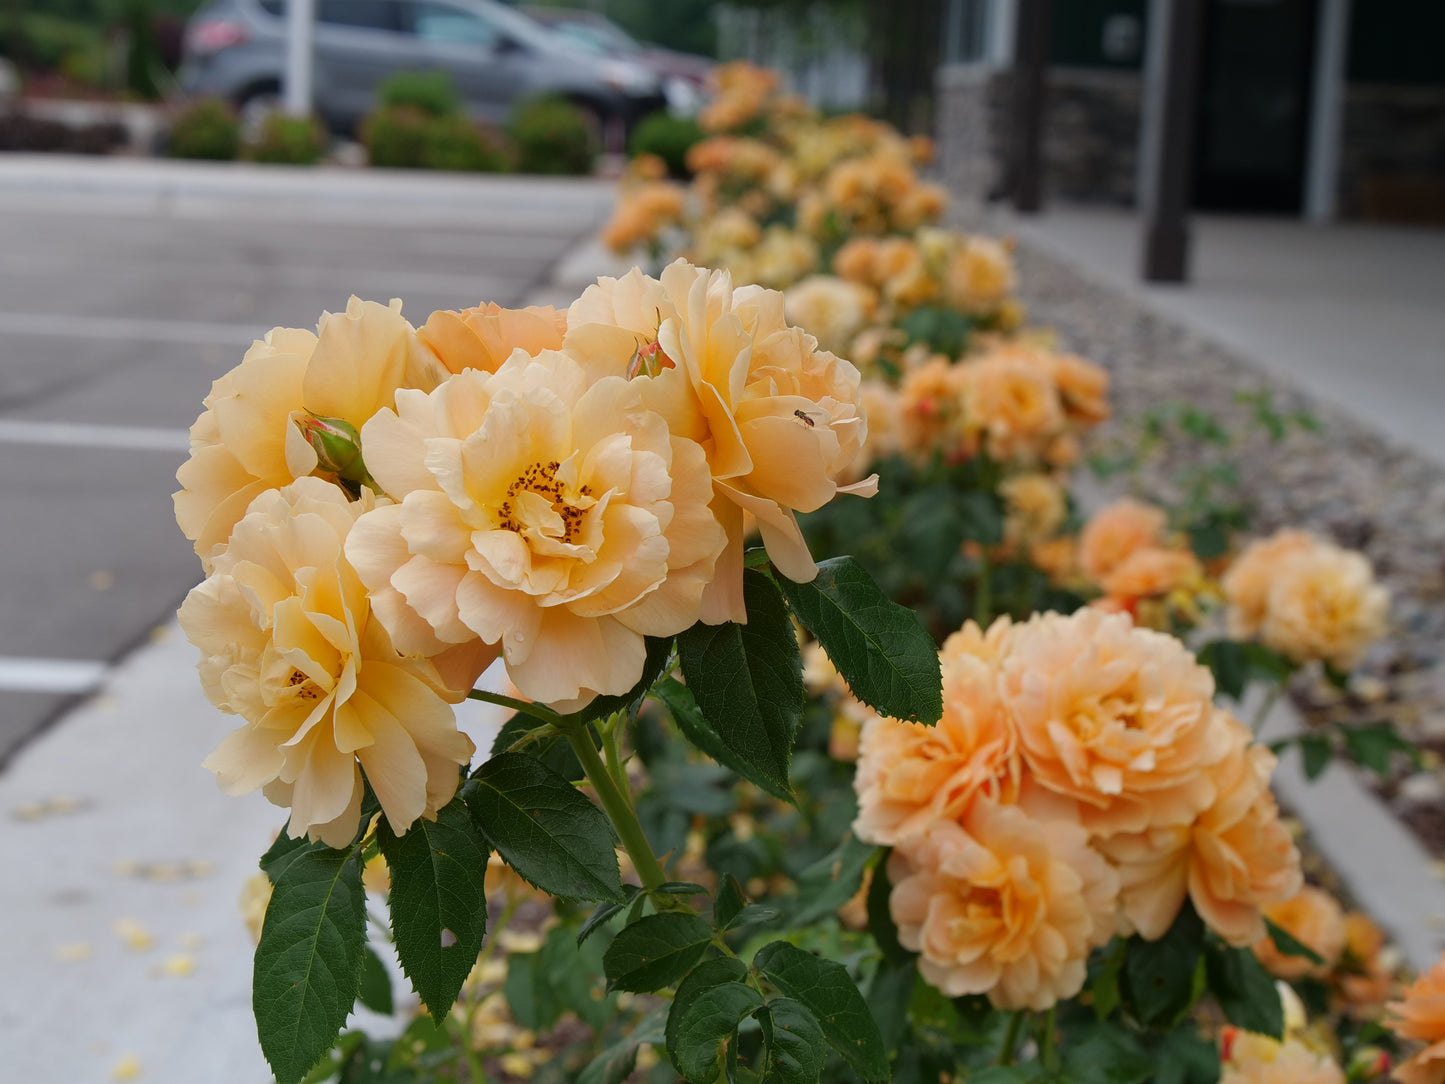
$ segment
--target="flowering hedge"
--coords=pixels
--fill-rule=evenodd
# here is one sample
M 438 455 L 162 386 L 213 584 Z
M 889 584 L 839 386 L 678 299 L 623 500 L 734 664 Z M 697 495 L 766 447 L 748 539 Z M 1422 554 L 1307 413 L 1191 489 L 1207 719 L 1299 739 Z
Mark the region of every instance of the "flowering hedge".
M 180 610 L 209 698 L 243 722 L 205 762 L 229 792 L 258 790 L 291 812 L 247 904 L 258 934 L 253 1000 L 263 1049 L 280 1082 L 463 1079 L 836 1081 L 1334 1081 L 1378 1077 L 1400 1041 L 1442 1042 L 1438 968 L 1390 1006 L 1393 1034 L 1378 1024 L 1398 975 L 1379 929 L 1311 884 L 1269 787 L 1276 751 L 1256 738 L 1259 718 L 1298 674 L 1341 681 L 1384 627 L 1388 601 L 1364 558 L 1297 530 L 1247 544 L 1212 505 L 1172 511 L 1127 498 L 1084 516 L 1067 487 L 1090 431 L 1110 416 L 1107 373 L 1026 324 L 1007 244 L 933 227 L 946 201 L 914 172 L 928 148 L 858 116 L 820 121 L 755 68 L 726 66 L 690 157 L 691 187 L 662 183 L 657 162 L 636 162 L 606 238 L 652 265 L 590 286 L 569 308 L 443 310 L 415 328 L 392 306 L 356 300 L 309 331 L 275 328 L 215 385 L 194 428 L 175 509 L 208 574 Z M 391 1011 L 390 981 L 368 941 L 367 891 L 386 892 L 390 922 L 380 924 L 425 1010 L 393 1041 L 342 1030 L 355 1002 Z M 1410 750 L 1385 726 L 1296 738 L 1312 771 L 1337 750 L 1375 768 Z M 487 756 L 457 729 L 451 706 L 471 696 L 512 710 Z M 1445 1080 L 1445 1055 L 1431 1045 L 1398 1072 L 1405 1084 Z M 495 661 L 513 685 L 505 696 L 473 687 Z M 1264 704 L 1242 721 L 1250 687 Z

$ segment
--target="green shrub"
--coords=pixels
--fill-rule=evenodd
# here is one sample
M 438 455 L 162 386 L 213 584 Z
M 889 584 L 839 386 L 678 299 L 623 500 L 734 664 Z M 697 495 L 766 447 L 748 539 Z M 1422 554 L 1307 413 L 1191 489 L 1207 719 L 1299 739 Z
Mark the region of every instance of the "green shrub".
M 679 180 L 691 177 L 685 162 L 687 151 L 705 136 L 694 119 L 674 117 L 662 110 L 649 115 L 636 126 L 629 141 L 628 150 L 631 157 L 649 153 L 661 158 L 667 165 L 671 175 Z
M 595 150 L 592 126 L 583 110 L 563 98 L 544 97 L 524 101 L 514 109 L 509 124 L 509 133 L 517 149 L 519 171 L 526 173 L 559 174 L 585 174 L 591 171 Z
M 224 101 L 214 98 L 203 98 L 194 102 L 181 111 L 172 122 L 167 149 L 168 156 L 177 158 L 231 160 L 236 158 L 240 145 L 240 126 L 234 110 Z
M 451 116 L 460 112 L 462 107 L 461 99 L 450 74 L 444 71 L 400 72 L 386 79 L 379 87 L 377 93 L 378 109 L 386 109 L 408 107 L 433 117 Z
M 292 117 L 279 112 L 271 112 L 265 119 L 259 132 L 247 149 L 247 156 L 254 161 L 279 164 L 314 165 L 323 158 L 329 144 L 327 133 L 322 124 L 314 117 Z
M 424 167 L 429 129 L 432 119 L 428 114 L 413 106 L 395 106 L 376 109 L 366 117 L 362 129 L 362 139 L 367 148 L 371 166 L 389 168 L 420 168 Z
M 507 170 L 510 164 L 507 152 L 498 136 L 462 116 L 432 118 L 427 125 L 422 164 L 428 168 L 456 171 L 489 172 L 502 172 Z

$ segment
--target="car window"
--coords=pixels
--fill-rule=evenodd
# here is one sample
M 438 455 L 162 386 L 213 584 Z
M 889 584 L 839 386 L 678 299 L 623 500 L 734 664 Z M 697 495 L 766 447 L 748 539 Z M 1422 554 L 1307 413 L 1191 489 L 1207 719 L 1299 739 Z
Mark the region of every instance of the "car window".
M 412 5 L 412 31 L 418 37 L 425 40 L 452 43 L 495 45 L 500 37 L 498 30 L 491 22 L 472 12 L 445 4 L 421 0 Z
M 317 6 L 317 20 L 322 23 L 365 29 L 395 31 L 400 29 L 399 9 L 396 0 L 320 0 Z

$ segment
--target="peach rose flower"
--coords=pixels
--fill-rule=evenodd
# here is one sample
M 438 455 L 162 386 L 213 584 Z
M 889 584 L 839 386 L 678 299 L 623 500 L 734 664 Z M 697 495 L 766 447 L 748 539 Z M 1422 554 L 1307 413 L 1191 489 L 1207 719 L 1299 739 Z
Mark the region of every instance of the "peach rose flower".
M 1136 550 L 1160 544 L 1167 524 L 1167 515 L 1162 509 L 1130 498 L 1123 498 L 1112 503 L 1094 514 L 1080 533 L 1079 559 L 1081 568 L 1094 582 L 1100 582 Z
M 1064 419 L 1056 387 L 1046 369 L 1025 358 L 1006 352 L 984 356 L 962 366 L 966 379 L 964 397 L 966 422 L 969 429 L 980 435 L 990 456 L 997 460 L 1040 455 L 1049 439 L 1060 432 Z
M 1132 552 L 1101 579 L 1100 585 L 1107 595 L 1114 598 L 1131 599 L 1163 595 L 1199 582 L 1203 575 L 1203 568 L 1192 552 L 1147 545 Z
M 1111 938 L 1117 885 L 1113 870 L 1089 845 L 1086 831 L 1067 819 L 1037 820 L 1022 808 L 979 798 L 959 822 L 939 820 L 923 835 L 911 837 L 894 849 L 887 870 L 894 886 L 889 905 L 903 946 L 920 953 L 919 968 L 923 978 L 946 995 L 985 994 L 996 1008 L 1046 1010 L 1061 999 L 1076 995 L 1084 983 L 1089 951 Z
M 1235 1031 L 1223 1064 L 1220 1084 L 1346 1084 L 1345 1073 L 1328 1053 L 1317 1051 L 1299 1039 L 1290 1037 L 1281 1043 L 1267 1036 Z
M 1088 426 L 1096 425 L 1108 419 L 1112 412 L 1108 399 L 1109 375 L 1106 370 L 1077 356 L 1065 354 L 1048 355 L 1048 364 L 1059 393 L 1066 415 L 1071 421 Z
M 1318 543 L 1314 536 L 1301 530 L 1284 529 L 1265 539 L 1253 541 L 1245 547 L 1219 582 L 1228 604 L 1227 619 L 1230 635 L 1239 639 L 1253 638 L 1257 634 L 1266 614 L 1269 590 L 1291 558 L 1311 550 Z
M 1255 954 L 1269 971 L 1278 978 L 1290 980 L 1306 977 L 1325 977 L 1339 960 L 1345 947 L 1346 935 L 1345 917 L 1341 906 L 1324 890 L 1307 885 L 1290 898 L 1266 907 L 1264 916 L 1322 957 L 1325 963 L 1318 965 L 1303 957 L 1283 955 L 1267 936 L 1254 944 Z
M 395 411 L 383 410 L 362 431 L 372 474 L 397 503 L 364 514 L 347 541 L 347 554 L 370 592 L 376 612 L 403 651 L 430 654 L 440 646 L 480 641 L 501 647 L 511 679 L 524 696 L 571 711 L 599 694 L 623 694 L 640 679 L 645 656 L 644 635 L 674 635 L 698 621 L 701 596 L 726 539 L 707 506 L 712 492 L 705 456 L 697 443 L 670 434 L 664 417 L 645 408 L 640 387 L 618 376 L 591 380 L 577 362 L 559 351 L 543 351 L 532 359 L 518 352 L 494 374 L 466 369 L 431 392 L 400 391 Z
M 935 356 L 905 372 L 898 394 L 898 409 L 900 420 L 899 442 L 902 450 L 916 456 L 925 456 L 934 452 L 969 455 L 974 451 L 964 425 L 963 396 L 967 378 L 964 365 L 955 365 L 942 356 Z
M 492 302 L 468 309 L 435 311 L 417 332 L 419 339 L 434 352 L 450 374 L 471 368 L 494 372 L 518 348 L 533 356 L 545 349 L 560 349 L 566 327 L 566 314 L 550 306 L 531 306 L 519 309 L 506 309 Z
M 664 181 L 643 182 L 621 196 L 611 219 L 604 228 L 601 235 L 602 242 L 615 253 L 621 254 L 640 244 L 656 240 L 664 229 L 679 223 L 685 212 L 685 191 L 680 185 Z
M 1371 1007 L 1383 1004 L 1393 991 L 1395 951 L 1387 948 L 1383 931 L 1367 916 L 1359 912 L 1349 912 L 1345 919 L 1345 945 L 1334 978 L 1353 1012 L 1357 1013 L 1368 1012 Z
M 1403 1000 L 1389 1003 L 1385 1024 L 1402 1039 L 1426 1044 L 1424 1048 L 1396 1068 L 1392 1077 L 1403 1084 L 1442 1084 L 1445 1080 L 1445 958 L 1403 991 Z
M 879 242 L 876 238 L 863 236 L 853 238 L 842 245 L 835 254 L 833 260 L 833 268 L 836 274 L 847 280 L 864 285 L 877 285 L 878 280 L 874 270 L 878 260 Z
M 208 571 L 212 557 L 257 495 L 320 470 L 317 454 L 296 423 L 308 414 L 339 419 L 358 429 L 378 410 L 392 404 L 395 390 L 402 387 L 434 388 L 448 373 L 401 315 L 401 301 L 386 306 L 352 297 L 343 313 L 323 313 L 316 332 L 276 327 L 250 348 L 238 366 L 214 382 L 203 411 L 191 428 L 191 456 L 176 472 L 182 489 L 173 496 L 176 519 Z
M 1005 245 L 994 239 L 982 237 L 967 237 L 958 246 L 948 264 L 946 281 L 947 299 L 952 306 L 966 313 L 986 314 L 995 310 L 1016 287 L 1016 278 L 1011 254 Z
M 816 510 L 839 493 L 873 495 L 877 477 L 840 485 L 867 437 L 867 425 L 858 405 L 861 376 L 852 364 L 818 348 L 811 335 L 785 322 L 783 294 L 755 287 L 732 288 L 729 273 L 694 267 L 679 259 L 663 271 L 660 282 L 634 270 L 621 279 L 603 278 L 570 307 L 566 350 L 593 372 L 633 377 L 648 407 L 661 413 L 674 433 L 696 441 L 705 449 L 715 491 L 714 511 L 727 533 L 729 548 L 705 597 L 703 616 L 709 623 L 745 619 L 741 590 L 743 513 L 755 514 L 764 546 L 779 571 L 797 582 L 811 581 L 817 570 L 794 514 Z
M 935 821 L 957 819 L 978 794 L 1013 802 L 1020 788 L 1016 738 L 996 691 L 996 662 L 968 649 L 968 641 L 956 640 L 942 656 L 944 714 L 934 726 L 873 716 L 864 724 L 854 784 L 860 807 L 853 829 L 859 840 L 893 846 L 903 839 L 927 831 Z M 975 625 L 970 634 L 981 650 L 989 650 Z
M 788 320 L 815 336 L 821 348 L 838 353 L 845 353 L 855 337 L 870 319 L 874 306 L 874 295 L 867 287 L 832 276 L 812 275 L 785 290 L 785 314 Z
M 179 612 L 181 628 L 203 654 L 198 667 L 205 694 L 221 709 L 246 720 L 204 762 L 228 795 L 260 789 L 273 804 L 290 807 L 289 833 L 340 847 L 349 844 L 359 828 L 363 768 L 392 828 L 400 835 L 419 817 L 431 817 L 456 792 L 459 766 L 468 764 L 475 746 L 457 729 L 450 704 L 459 702 L 490 658 L 469 648 L 453 654 L 450 685 L 434 662 L 399 654 L 381 623 L 373 618 L 364 586 L 343 555 L 344 543 L 359 517 L 378 504 L 369 494 L 354 502 L 339 488 L 321 479 L 302 478 L 283 488 L 262 493 L 235 527 L 229 545 L 215 555 L 212 575 L 189 593 Z
M 1302 882 L 1299 853 L 1282 821 L 1268 784 L 1277 760 L 1267 747 L 1252 743 L 1248 729 L 1229 716 L 1226 725 L 1232 744 L 1231 752 L 1209 771 L 1217 797 L 1192 825 L 1163 827 L 1130 834 L 1118 834 L 1097 844 L 1120 872 L 1122 913 L 1145 940 L 1161 938 L 1172 924 L 1187 894 L 1205 923 L 1231 945 L 1242 947 L 1255 943 L 1267 933 L 1260 908 L 1289 898 L 1299 891 Z
M 1062 486 L 1051 476 L 1038 471 L 1010 476 L 999 485 L 998 491 L 1005 504 L 1004 538 L 1011 545 L 1022 545 L 1051 536 L 1059 529 L 1067 515 L 1067 500 Z
M 1023 760 L 1042 786 L 1079 801 L 1083 824 L 1098 835 L 1188 824 L 1216 798 L 1208 769 L 1229 753 L 1231 741 L 1225 718 L 1213 708 L 1213 677 L 1178 640 L 1165 634 L 1134 627 L 1128 616 L 1086 609 L 1072 615 L 1040 614 L 1017 628 L 1001 667 L 1001 693 L 1018 727 Z
M 1388 592 L 1376 582 L 1369 561 L 1361 554 L 1323 543 L 1290 559 L 1270 587 L 1259 634 L 1262 642 L 1300 664 L 1319 658 L 1342 670 L 1353 668 L 1370 645 L 1385 634 L 1389 603 Z

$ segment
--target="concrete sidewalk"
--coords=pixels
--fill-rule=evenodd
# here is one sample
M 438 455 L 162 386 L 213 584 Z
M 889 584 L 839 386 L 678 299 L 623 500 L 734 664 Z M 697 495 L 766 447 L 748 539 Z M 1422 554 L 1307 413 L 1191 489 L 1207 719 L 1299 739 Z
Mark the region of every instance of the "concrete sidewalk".
M 1066 261 L 1087 277 L 1147 302 L 1154 309 L 1251 360 L 1274 377 L 1309 389 L 1394 441 L 1445 464 L 1445 428 L 1440 425 L 1440 404 L 1445 401 L 1445 230 L 1351 224 L 1320 226 L 1289 220 L 1198 215 L 1193 222 L 1195 243 L 1193 281 L 1185 286 L 1141 284 L 1138 275 L 1140 239 L 1138 216 L 1116 209 L 1057 206 L 1037 216 L 999 215 L 996 228 L 1018 235 Z

